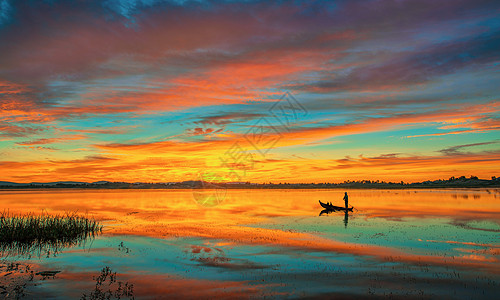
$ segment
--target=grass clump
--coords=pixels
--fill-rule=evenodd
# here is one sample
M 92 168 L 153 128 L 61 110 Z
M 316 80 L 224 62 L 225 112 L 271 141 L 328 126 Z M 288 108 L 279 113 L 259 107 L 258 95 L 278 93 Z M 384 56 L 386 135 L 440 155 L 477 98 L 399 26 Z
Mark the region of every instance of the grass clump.
M 102 226 L 98 221 L 73 213 L 67 213 L 63 215 L 35 215 L 30 213 L 22 215 L 9 214 L 11 213 L 6 212 L 0 213 L 0 251 L 3 257 L 10 254 L 21 255 L 30 255 L 35 250 L 38 254 L 56 252 L 62 248 L 81 244 L 85 240 L 102 232 Z
M 117 282 L 117 273 L 113 271 L 110 267 L 107 266 L 101 270 L 101 274 L 97 277 L 93 277 L 96 282 L 95 289 L 90 293 L 88 295 L 85 293 L 82 295 L 81 300 L 100 300 L 121 299 L 128 296 L 128 299 L 135 299 L 134 294 L 134 285 L 127 282 L 124 283 L 120 281 Z M 108 280 L 109 278 L 109 283 L 105 284 Z

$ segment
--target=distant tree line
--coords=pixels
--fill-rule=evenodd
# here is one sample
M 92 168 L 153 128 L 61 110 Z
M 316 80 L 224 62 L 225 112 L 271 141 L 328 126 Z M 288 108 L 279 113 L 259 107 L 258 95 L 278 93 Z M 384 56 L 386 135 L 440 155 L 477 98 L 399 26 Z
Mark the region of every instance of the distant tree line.
M 38 183 L 24 183 L 0 182 L 0 189 L 64 188 L 107 189 L 196 189 L 223 188 L 265 189 L 306 189 L 311 188 L 315 189 L 322 188 L 423 188 L 433 188 L 484 187 L 500 187 L 500 179 L 492 175 L 491 180 L 485 179 L 480 179 L 476 176 L 465 177 L 461 176 L 447 179 L 429 180 L 420 182 L 408 183 L 403 181 L 395 182 L 391 182 L 376 180 L 346 180 L 340 183 L 332 183 L 328 182 L 318 183 L 289 183 L 285 182 L 273 183 L 272 182 L 259 184 L 255 183 L 245 182 L 214 183 L 202 181 L 191 181 L 160 183 L 148 183 L 138 182 L 134 183 L 122 182 L 114 182 L 102 181 L 90 183 L 82 182 L 60 182 Z

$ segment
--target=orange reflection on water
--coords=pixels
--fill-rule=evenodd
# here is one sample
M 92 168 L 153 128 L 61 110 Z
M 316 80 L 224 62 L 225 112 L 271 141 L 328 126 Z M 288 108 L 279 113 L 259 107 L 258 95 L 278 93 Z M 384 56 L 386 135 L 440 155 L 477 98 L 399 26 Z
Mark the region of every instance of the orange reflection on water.
M 214 207 L 201 206 L 195 200 L 192 190 L 88 190 L 0 191 L 0 202 L 4 209 L 9 209 L 13 213 L 40 212 L 44 210 L 50 213 L 62 213 L 68 211 L 76 211 L 88 214 L 106 222 L 105 234 L 116 235 L 125 234 L 158 237 L 200 237 L 218 239 L 233 243 L 252 245 L 273 245 L 283 247 L 304 249 L 310 251 L 334 252 L 375 257 L 381 260 L 393 260 L 417 263 L 464 265 L 493 270 L 489 259 L 480 260 L 477 256 L 464 256 L 459 259 L 450 259 L 444 263 L 442 256 L 430 256 L 410 254 L 393 248 L 356 243 L 348 243 L 322 237 L 318 234 L 295 231 L 260 228 L 256 225 L 250 228 L 246 225 L 274 221 L 276 217 L 297 216 L 315 217 L 321 209 L 317 200 L 329 201 L 342 206 L 343 190 L 310 190 L 227 190 L 220 204 Z M 498 223 L 500 219 L 499 190 L 478 189 L 476 190 L 348 190 L 350 202 L 357 210 L 354 214 L 369 218 L 382 216 L 393 218 L 438 216 L 456 219 L 486 219 Z
M 131 272 L 126 274 L 117 274 L 117 280 L 123 282 L 133 282 L 133 293 L 140 296 L 140 298 L 155 299 L 160 295 L 171 298 L 182 299 L 245 299 L 254 298 L 266 288 L 269 284 L 256 285 L 256 284 L 249 285 L 244 281 L 225 281 L 182 278 L 176 275 L 170 274 L 156 274 Z M 60 273 L 57 277 L 65 281 L 66 295 L 76 299 L 81 297 L 84 292 L 88 295 L 92 292 L 95 287 L 95 283 L 96 273 L 84 272 L 75 272 L 75 270 L 66 270 Z M 104 291 L 109 288 L 107 281 L 103 286 Z M 116 288 L 114 285 L 110 288 Z
M 133 216 L 147 220 L 154 218 L 163 219 L 167 218 L 171 223 L 187 220 L 209 221 L 215 223 L 221 222 L 235 224 L 246 222 L 261 221 L 267 217 L 286 216 L 315 215 L 320 209 L 317 200 L 328 201 L 343 207 L 342 199 L 344 191 L 348 191 L 350 198 L 350 205 L 369 216 L 376 216 L 383 211 L 390 213 L 392 217 L 419 216 L 474 216 L 478 218 L 487 218 L 500 219 L 500 189 L 483 189 L 469 190 L 465 189 L 447 190 L 366 190 L 308 189 L 304 190 L 294 189 L 271 190 L 267 189 L 227 190 L 220 204 L 214 207 L 201 206 L 194 200 L 193 193 L 199 193 L 199 190 L 95 190 L 45 189 L 47 190 L 0 191 L 0 207 L 15 212 L 60 212 L 75 211 L 92 214 L 102 219 L 120 219 L 128 214 L 141 213 Z

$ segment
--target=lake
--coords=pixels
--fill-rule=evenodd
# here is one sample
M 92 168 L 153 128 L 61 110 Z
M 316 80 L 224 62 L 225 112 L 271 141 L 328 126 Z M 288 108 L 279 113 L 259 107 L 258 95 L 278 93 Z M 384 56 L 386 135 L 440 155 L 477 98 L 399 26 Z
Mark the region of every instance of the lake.
M 250 298 L 349 298 L 358 299 L 366 297 L 425 299 L 491 299 L 499 292 L 500 279 L 500 189 L 375 190 L 298 189 L 262 190 L 128 190 L 48 189 L 44 190 L 0 190 L 0 208 L 11 213 L 59 214 L 73 212 L 95 218 L 105 225 L 102 234 L 69 247 L 50 252 L 40 251 L 28 254 L 3 253 L 0 263 L 0 296 L 61 299 L 96 298 L 100 295 L 124 299 L 191 298 L 219 299 Z M 322 209 L 317 200 L 343 206 L 342 196 L 347 190 L 351 204 L 356 209 L 351 213 L 335 212 L 319 216 Z

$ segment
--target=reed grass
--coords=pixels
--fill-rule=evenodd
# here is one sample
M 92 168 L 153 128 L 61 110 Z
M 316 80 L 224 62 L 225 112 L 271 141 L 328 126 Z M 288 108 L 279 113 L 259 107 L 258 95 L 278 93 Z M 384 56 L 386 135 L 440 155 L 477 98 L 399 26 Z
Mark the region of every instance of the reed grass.
M 94 219 L 72 213 L 67 213 L 63 215 L 37 215 L 30 213 L 22 215 L 18 215 L 4 212 L 0 214 L 0 252 L 4 257 L 6 254 L 29 254 L 35 250 L 39 253 L 46 252 L 56 252 L 64 247 L 72 246 L 80 244 L 81 242 L 102 232 L 102 225 Z

